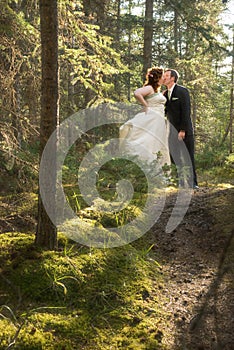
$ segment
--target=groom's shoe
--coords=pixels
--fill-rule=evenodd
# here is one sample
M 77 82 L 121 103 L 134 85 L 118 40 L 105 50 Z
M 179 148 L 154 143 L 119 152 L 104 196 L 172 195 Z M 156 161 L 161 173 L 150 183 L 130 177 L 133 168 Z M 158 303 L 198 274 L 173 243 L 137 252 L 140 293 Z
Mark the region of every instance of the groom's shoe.
M 195 190 L 199 190 L 199 186 L 198 185 L 194 185 L 193 188 Z

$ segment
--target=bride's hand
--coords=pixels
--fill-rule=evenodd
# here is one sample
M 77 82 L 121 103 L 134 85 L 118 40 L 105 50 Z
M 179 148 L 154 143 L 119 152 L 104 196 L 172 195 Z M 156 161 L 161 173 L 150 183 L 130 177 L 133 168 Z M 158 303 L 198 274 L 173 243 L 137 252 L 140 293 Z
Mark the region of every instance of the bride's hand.
M 186 131 L 182 130 L 180 132 L 179 130 L 178 137 L 179 142 L 180 141 L 184 140 L 185 136 L 185 132 Z

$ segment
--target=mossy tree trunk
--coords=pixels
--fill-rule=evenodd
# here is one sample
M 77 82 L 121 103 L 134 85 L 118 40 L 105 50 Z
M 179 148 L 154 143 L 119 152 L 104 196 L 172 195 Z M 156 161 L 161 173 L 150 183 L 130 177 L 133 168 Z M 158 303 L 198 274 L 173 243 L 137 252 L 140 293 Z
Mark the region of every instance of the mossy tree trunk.
M 41 46 L 42 68 L 41 102 L 40 144 L 40 159 L 41 159 L 43 151 L 48 140 L 52 133 L 56 130 L 58 122 L 58 25 L 57 0 L 40 0 Z M 35 243 L 47 249 L 53 250 L 57 248 L 57 230 L 54 224 L 48 216 L 42 201 L 41 188 L 38 203 L 38 222 Z M 50 149 L 51 154 L 49 158 L 50 162 L 44 170 L 48 172 L 48 176 L 51 180 L 46 183 L 47 188 L 42 190 L 51 192 L 49 196 L 50 200 L 49 207 L 55 208 L 56 180 L 56 141 L 52 149 Z

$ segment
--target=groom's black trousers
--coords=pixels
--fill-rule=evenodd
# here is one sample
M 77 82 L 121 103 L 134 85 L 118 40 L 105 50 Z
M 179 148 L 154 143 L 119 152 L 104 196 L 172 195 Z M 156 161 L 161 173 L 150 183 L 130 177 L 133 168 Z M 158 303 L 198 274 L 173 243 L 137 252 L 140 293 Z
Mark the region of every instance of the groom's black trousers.
M 183 142 L 187 149 L 190 160 L 192 169 L 190 169 L 190 175 L 192 176 L 189 176 L 188 181 L 190 187 L 196 186 L 198 185 L 196 172 L 195 165 L 194 150 L 195 152 L 194 141 L 194 136 L 193 134 L 187 135 L 187 133 L 183 141 L 179 141 L 178 138 L 178 133 L 173 132 L 169 132 L 169 147 L 171 159 L 172 163 L 176 164 L 178 167 L 183 166 L 183 159 L 186 158 L 186 154 L 184 157 L 183 147 L 181 147 L 180 142 Z M 188 164 L 187 160 L 185 163 Z

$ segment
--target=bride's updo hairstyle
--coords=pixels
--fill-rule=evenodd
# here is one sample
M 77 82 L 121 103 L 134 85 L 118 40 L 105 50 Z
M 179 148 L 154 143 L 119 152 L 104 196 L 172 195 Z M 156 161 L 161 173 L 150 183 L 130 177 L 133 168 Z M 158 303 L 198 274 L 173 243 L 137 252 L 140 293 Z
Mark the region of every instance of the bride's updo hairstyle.
M 157 92 L 158 92 L 160 88 L 160 86 L 158 83 L 164 72 L 162 68 L 158 67 L 152 67 L 147 70 L 146 79 L 144 86 L 149 85 L 151 85 L 156 93 Z

